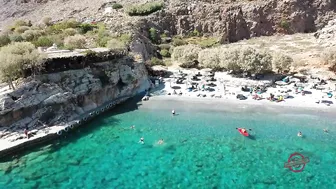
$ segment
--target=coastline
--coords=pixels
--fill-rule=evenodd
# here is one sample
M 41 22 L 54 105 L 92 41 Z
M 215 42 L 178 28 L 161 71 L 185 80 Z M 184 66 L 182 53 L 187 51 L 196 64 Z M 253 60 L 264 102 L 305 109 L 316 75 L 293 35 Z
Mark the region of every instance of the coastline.
M 205 110 L 224 111 L 238 112 L 247 111 L 251 111 L 263 113 L 267 112 L 270 113 L 286 113 L 293 114 L 298 113 L 317 114 L 325 114 L 332 117 L 336 111 L 336 107 L 317 104 L 312 104 L 298 103 L 294 101 L 290 102 L 272 102 L 265 100 L 258 101 L 251 99 L 244 100 L 240 100 L 232 98 L 207 98 L 184 96 L 153 95 L 148 101 L 146 101 L 142 104 L 142 108 L 156 108 L 164 108 L 168 110 L 174 109 L 174 105 L 182 107 L 182 102 L 186 109 L 192 108 Z M 176 108 L 175 111 L 179 111 Z
M 24 135 L 25 134 L 15 133 L 20 136 L 20 139 L 13 141 L 6 139 L 0 139 L 0 159 L 12 154 L 14 154 L 20 150 L 28 148 L 39 144 L 44 143 L 62 136 L 62 134 L 68 132 L 72 132 L 69 130 L 74 130 L 82 125 L 98 116 L 108 110 L 113 108 L 117 105 L 123 103 L 133 96 L 122 96 L 109 102 L 107 102 L 96 108 L 79 116 L 79 117 L 63 125 L 53 126 L 38 130 L 37 129 L 28 132 L 34 136 L 26 139 Z M 136 92 L 140 93 L 139 91 Z M 137 89 L 140 90 L 142 89 Z

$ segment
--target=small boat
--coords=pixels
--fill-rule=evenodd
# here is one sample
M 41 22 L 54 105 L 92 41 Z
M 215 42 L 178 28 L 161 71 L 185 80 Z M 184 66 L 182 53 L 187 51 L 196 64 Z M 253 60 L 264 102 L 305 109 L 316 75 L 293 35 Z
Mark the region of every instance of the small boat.
M 249 135 L 246 129 L 241 128 L 237 128 L 237 129 L 239 132 L 241 134 L 246 137 L 250 136 Z

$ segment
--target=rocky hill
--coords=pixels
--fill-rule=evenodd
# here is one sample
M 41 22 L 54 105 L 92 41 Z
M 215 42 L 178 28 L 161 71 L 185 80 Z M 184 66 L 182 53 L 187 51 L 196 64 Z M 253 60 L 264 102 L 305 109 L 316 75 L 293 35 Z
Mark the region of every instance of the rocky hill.
M 86 0 L 19 0 L 13 1 L 5 0 L 0 2 L 0 28 L 17 19 L 29 19 L 35 22 L 40 21 L 43 16 L 49 16 L 56 20 L 74 17 L 83 20 L 105 21 L 111 27 L 111 31 L 116 32 L 135 29 L 139 31 L 148 31 L 148 27 L 157 27 L 161 32 L 165 31 L 172 35 L 181 34 L 188 34 L 195 30 L 206 35 L 214 35 L 221 37 L 222 41 L 232 42 L 251 37 L 258 36 L 272 35 L 278 32 L 282 33 L 313 32 L 325 26 L 329 20 L 336 18 L 336 1 L 326 0 L 251 0 L 247 1 L 237 0 L 207 0 L 191 1 L 185 0 L 181 1 L 173 0 L 168 0 L 164 1 L 165 5 L 163 9 L 147 16 L 129 16 L 125 11 L 131 6 L 135 6 L 145 3 L 145 1 L 131 0 L 116 2 L 124 6 L 120 9 L 111 9 L 111 2 L 100 0 L 91 1 Z

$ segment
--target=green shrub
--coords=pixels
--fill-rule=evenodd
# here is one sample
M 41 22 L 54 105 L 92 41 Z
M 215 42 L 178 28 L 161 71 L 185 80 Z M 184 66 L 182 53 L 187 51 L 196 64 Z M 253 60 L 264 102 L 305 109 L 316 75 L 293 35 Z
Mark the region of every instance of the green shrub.
M 31 26 L 29 23 L 23 20 L 17 20 L 16 22 L 15 20 L 14 27 L 16 28 L 22 26 Z
M 79 35 L 71 36 L 69 36 L 64 39 L 64 46 L 68 49 L 72 50 L 73 49 L 84 49 L 86 46 L 86 40 L 85 36 L 81 35 L 77 34 Z
M 325 64 L 329 66 L 330 70 L 336 72 L 336 49 L 332 48 L 329 48 L 327 49 L 323 52 L 321 57 Z
M 173 47 L 174 46 L 178 46 L 187 45 L 187 42 L 182 39 L 183 38 L 178 37 L 174 37 L 172 40 Z
M 42 36 L 38 38 L 37 41 L 33 41 L 32 43 L 37 47 L 48 47 L 52 46 L 54 42 L 53 41 L 50 37 L 44 36 Z
M 90 50 L 86 50 L 83 52 L 81 53 L 84 54 L 87 56 L 91 56 L 92 57 L 97 56 L 98 53 L 96 51 Z
M 2 47 L 10 43 L 11 41 L 8 35 L 2 34 L 0 34 L 0 47 Z
M 80 24 L 79 27 L 79 31 L 81 34 L 85 34 L 89 31 L 91 31 L 95 28 L 97 28 L 97 26 L 92 24 L 84 23 L 85 24 Z
M 97 46 L 102 47 L 106 47 L 109 40 L 110 42 L 111 38 L 112 37 L 106 36 L 102 36 L 104 37 L 97 38 L 96 43 Z
M 275 70 L 279 73 L 284 73 L 285 71 L 289 71 L 291 66 L 292 66 L 293 60 L 292 58 L 286 55 L 281 54 L 277 53 L 273 55 L 272 66 L 274 71 Z
M 121 34 L 119 38 L 121 38 L 119 39 L 125 43 L 125 44 L 129 44 L 132 40 L 132 38 L 130 34 Z
M 208 48 L 213 47 L 219 45 L 219 40 L 216 38 L 211 37 L 209 38 L 204 38 L 198 41 L 197 44 L 201 46 L 203 48 Z
M 152 57 L 149 62 L 150 65 L 152 66 L 161 65 L 165 65 L 163 61 L 162 60 L 155 57 Z
M 196 29 L 194 29 L 189 35 L 189 36 L 193 36 L 198 37 L 196 36 L 201 36 L 200 32 Z
M 131 16 L 143 16 L 148 15 L 162 9 L 164 5 L 162 2 L 151 2 L 149 3 L 142 4 L 140 5 L 136 5 L 131 7 L 126 10 L 126 13 Z
M 198 60 L 198 54 L 201 50 L 201 48 L 199 46 L 195 45 L 186 45 L 184 46 L 179 46 L 174 48 L 173 51 L 172 56 L 173 60 L 177 61 L 181 64 L 180 66 L 186 65 L 184 66 L 190 68 L 188 65 L 194 65 Z
M 170 50 L 165 49 L 162 49 L 160 52 L 161 56 L 166 57 L 170 57 L 171 55 L 169 51 Z
M 43 33 L 43 31 L 39 30 L 28 30 L 26 31 L 21 35 L 24 40 L 29 41 L 37 40 L 39 36 L 40 37 Z
M 22 36 L 19 34 L 15 33 L 9 36 L 11 41 L 14 42 L 20 42 L 24 40 Z
M 58 46 L 57 47 L 62 49 L 63 47 L 64 49 L 64 36 L 60 34 L 57 34 L 53 35 L 49 36 L 49 37 L 53 43 L 54 43 Z
M 158 37 L 158 33 L 156 29 L 154 28 L 150 28 L 149 31 L 149 36 L 152 42 L 154 43 L 158 43 L 159 39 Z
M 107 42 L 107 48 L 111 49 L 112 50 L 121 50 L 126 48 L 126 47 L 125 43 L 117 39 L 114 38 L 110 40 Z
M 75 36 L 73 35 L 77 34 L 77 30 L 73 28 L 68 28 L 63 31 L 63 32 L 65 36 Z
M 164 49 L 169 50 L 171 47 L 171 45 L 167 44 L 160 44 L 159 47 L 160 49 Z
M 239 73 L 246 72 L 251 74 L 264 73 L 272 71 L 272 56 L 268 52 L 258 51 L 252 48 L 229 48 L 231 49 L 223 48 L 214 48 L 212 49 L 206 49 L 200 52 L 198 56 L 198 60 L 201 66 L 204 67 L 211 68 L 217 70 L 231 70 L 235 73 Z
M 68 28 L 75 28 L 79 27 L 80 23 L 78 22 L 74 19 L 71 19 L 64 21 L 56 23 L 57 24 L 52 25 L 50 30 L 54 32 L 54 33 L 57 32 L 62 31 Z
M 42 23 L 46 25 L 46 26 L 50 26 L 51 24 L 51 19 L 52 21 L 51 17 L 45 17 L 42 19 Z
M 205 49 L 201 51 L 200 51 L 198 55 L 198 61 L 200 64 L 200 66 L 213 69 L 214 70 L 220 70 L 225 69 L 220 66 L 220 61 L 219 57 L 222 52 L 221 52 L 217 49 Z
M 122 5 L 118 3 L 114 3 L 112 6 L 113 9 L 120 9 L 124 7 Z
M 1 48 L 0 53 L 0 72 L 1 80 L 9 83 L 11 87 L 14 87 L 12 81 L 18 78 L 23 76 L 23 71 L 28 68 L 32 68 L 33 73 L 37 73 L 37 71 L 41 68 L 43 61 L 46 57 L 46 55 L 40 53 L 35 49 L 34 45 L 28 42 L 16 42 Z
M 280 27 L 286 30 L 289 30 L 290 29 L 290 25 L 288 21 L 284 19 L 283 18 L 280 22 Z
M 16 27 L 14 31 L 17 33 L 21 34 L 30 29 L 30 27 L 26 26 L 20 26 Z

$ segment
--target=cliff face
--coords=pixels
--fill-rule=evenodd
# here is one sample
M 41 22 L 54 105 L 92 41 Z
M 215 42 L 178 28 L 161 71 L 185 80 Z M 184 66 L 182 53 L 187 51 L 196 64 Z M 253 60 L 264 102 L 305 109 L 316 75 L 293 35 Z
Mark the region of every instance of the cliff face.
M 122 96 L 134 95 L 138 92 L 143 91 L 149 87 L 149 83 L 146 69 L 144 64 L 130 61 L 129 59 L 124 58 L 117 60 L 92 64 L 86 68 L 41 75 L 25 79 L 19 87 L 11 93 L 0 95 L 0 126 L 7 128 L 8 134 L 17 129 L 23 129 L 26 125 L 31 129 L 47 127 L 53 125 L 59 125 L 72 120 L 78 116 L 103 104 Z
M 336 1 L 330 0 L 251 0 L 247 1 L 237 0 L 200 0 L 196 1 L 186 0 L 181 1 L 173 0 L 169 0 L 165 1 L 165 8 L 148 16 L 132 17 L 128 16 L 125 12 L 128 6 L 145 3 L 145 0 L 127 0 L 120 2 L 124 8 L 117 10 L 112 9 L 110 4 L 103 0 L 92 1 L 86 0 L 71 0 L 33 1 L 28 0 L 24 1 L 4 1 L 0 2 L 0 27 L 16 19 L 23 18 L 32 20 L 34 23 L 41 21 L 41 15 L 51 16 L 54 20 L 58 20 L 73 17 L 83 21 L 87 20 L 103 21 L 109 25 L 112 32 L 121 32 L 127 30 L 136 30 L 143 34 L 150 27 L 156 27 L 162 31 L 165 30 L 172 34 L 189 34 L 195 29 L 204 34 L 222 37 L 223 41 L 233 42 L 239 40 L 256 36 L 272 35 L 278 32 L 283 33 L 312 32 L 325 26 L 330 19 L 336 18 Z
M 184 1 L 180 2 L 170 1 L 168 10 L 156 13 L 150 20 L 161 29 L 171 31 L 177 34 L 189 34 L 195 29 L 204 34 L 213 34 L 219 36 L 224 40 L 231 42 L 258 36 L 267 36 L 272 35 L 278 32 L 283 33 L 302 33 L 313 32 L 327 24 L 328 20 L 335 18 L 336 6 L 336 1 L 324 0 L 279 0 L 257 1 L 238 1 L 234 3 L 227 3 L 215 0 L 210 3 L 205 1 L 197 2 L 188 2 Z

